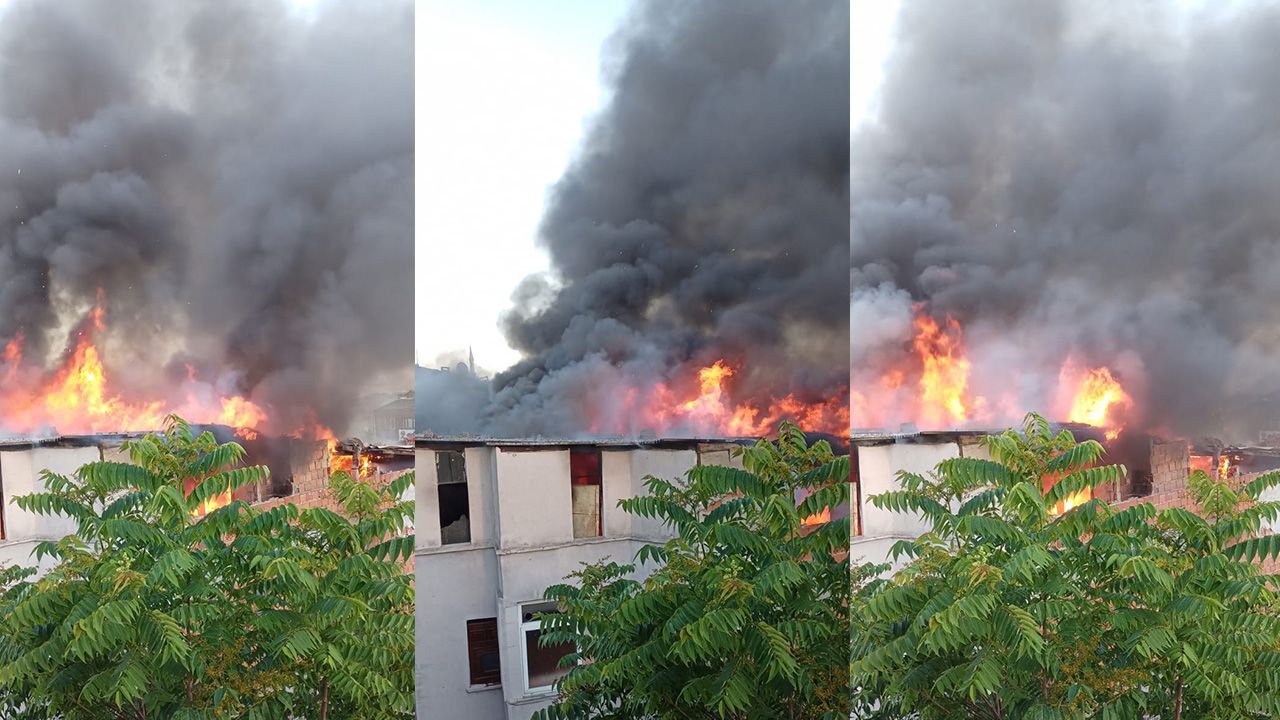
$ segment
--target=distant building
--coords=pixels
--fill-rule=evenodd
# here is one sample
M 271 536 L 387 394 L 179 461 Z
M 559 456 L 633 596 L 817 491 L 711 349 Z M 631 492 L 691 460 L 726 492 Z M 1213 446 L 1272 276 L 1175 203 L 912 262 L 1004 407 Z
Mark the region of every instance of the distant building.
M 418 434 L 449 436 L 479 433 L 483 425 L 483 415 L 488 405 L 491 390 L 489 378 L 480 375 L 476 370 L 473 354 L 469 354 L 469 362 L 459 362 L 453 367 L 430 368 L 421 366 L 415 366 L 415 392 L 420 401 L 415 408 L 415 429 Z
M 372 414 L 373 424 L 373 443 L 412 443 L 415 424 L 415 393 L 410 391 L 375 409 Z

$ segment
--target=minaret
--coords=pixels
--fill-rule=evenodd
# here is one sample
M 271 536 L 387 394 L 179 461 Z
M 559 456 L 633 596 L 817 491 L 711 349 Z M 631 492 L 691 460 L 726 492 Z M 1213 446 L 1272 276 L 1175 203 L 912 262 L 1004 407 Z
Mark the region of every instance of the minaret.
M 476 373 L 474 359 L 474 355 L 473 350 L 471 346 L 469 346 L 469 365 L 471 373 L 474 376 Z

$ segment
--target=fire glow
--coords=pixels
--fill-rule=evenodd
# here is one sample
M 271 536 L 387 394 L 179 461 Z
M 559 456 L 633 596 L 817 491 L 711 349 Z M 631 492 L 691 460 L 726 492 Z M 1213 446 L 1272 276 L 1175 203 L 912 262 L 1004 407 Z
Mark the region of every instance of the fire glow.
M 945 325 L 941 326 L 931 317 L 921 314 L 915 320 L 916 335 L 912 345 L 922 364 L 919 384 L 921 392 L 921 420 L 927 426 L 945 426 L 949 424 L 962 424 L 972 417 L 975 402 L 968 396 L 969 361 L 964 357 L 960 324 L 948 316 L 945 320 Z M 886 377 L 886 383 L 893 385 L 901 382 L 901 375 L 892 374 Z
M 1102 429 L 1109 440 L 1114 440 L 1124 428 L 1124 416 L 1134 402 L 1111 369 L 1105 366 L 1085 367 L 1069 356 L 1059 365 L 1055 395 L 1028 403 L 1019 401 L 1013 388 L 989 398 L 974 390 L 971 380 L 972 364 L 966 356 L 963 330 L 959 322 L 950 316 L 937 320 L 917 308 L 910 348 L 901 362 L 869 382 L 865 380 L 851 395 L 854 417 L 862 427 L 883 427 L 892 418 L 897 418 L 923 429 L 944 429 L 1017 423 L 1025 412 L 1041 404 L 1050 405 L 1054 419 L 1090 425 Z
M 807 431 L 847 435 L 850 429 L 848 400 L 842 395 L 818 402 L 805 401 L 793 393 L 759 402 L 734 402 L 731 396 L 731 381 L 740 371 L 723 359 L 719 359 L 696 371 L 697 380 L 687 392 L 679 393 L 668 384 L 660 383 L 646 393 L 633 388 L 626 395 L 624 417 L 637 410 L 646 428 L 665 435 L 677 430 L 729 436 L 758 437 L 772 435 L 781 421 L 788 420 Z M 609 428 L 593 422 L 592 432 L 625 432 L 625 427 Z
M 1107 440 L 1114 440 L 1124 428 L 1118 418 L 1118 412 L 1131 406 L 1132 400 L 1107 367 L 1096 368 L 1081 372 L 1069 358 L 1060 371 L 1060 388 L 1075 388 L 1070 394 L 1070 407 L 1067 417 L 1068 421 L 1087 424 L 1104 429 Z
M 113 385 L 99 341 L 106 329 L 106 314 L 100 292 L 98 302 L 83 315 L 72 331 L 67 347 L 54 368 L 48 369 L 25 354 L 25 336 L 19 332 L 6 343 L 0 357 L 0 374 L 5 380 L 0 389 L 0 423 L 7 431 L 25 433 L 52 431 L 64 434 L 81 434 L 153 431 L 164 426 L 166 417 L 174 413 L 195 424 L 220 424 L 234 429 L 240 438 L 255 439 L 259 433 L 280 430 L 271 427 L 269 410 L 241 395 L 217 392 L 213 383 L 201 381 L 189 365 L 180 399 L 132 398 Z M 321 437 L 320 433 L 302 430 L 287 434 Z

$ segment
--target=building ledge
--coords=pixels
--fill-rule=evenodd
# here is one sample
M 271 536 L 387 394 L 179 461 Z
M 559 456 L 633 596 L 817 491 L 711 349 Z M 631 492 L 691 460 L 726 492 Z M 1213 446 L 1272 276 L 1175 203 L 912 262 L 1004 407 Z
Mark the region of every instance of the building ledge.
M 67 535 L 59 536 L 45 536 L 33 537 L 7 538 L 0 541 L 0 548 L 6 547 L 17 546 L 25 544 L 36 544 L 48 541 L 57 542 Z
M 517 706 L 538 703 L 544 703 L 553 700 L 557 697 L 556 693 L 553 688 L 546 690 L 527 694 L 508 700 L 508 704 L 512 706 Z
M 479 550 L 494 550 L 494 544 L 487 542 L 481 542 L 479 543 L 460 543 L 445 545 L 421 547 L 415 548 L 415 557 L 421 557 Z
M 624 536 L 601 537 L 580 539 L 564 542 L 505 548 L 498 548 L 496 552 L 498 556 L 516 555 L 563 549 L 572 547 L 601 545 L 624 542 L 654 544 L 662 544 L 668 541 L 671 537 L 663 537 L 659 538 L 628 535 Z

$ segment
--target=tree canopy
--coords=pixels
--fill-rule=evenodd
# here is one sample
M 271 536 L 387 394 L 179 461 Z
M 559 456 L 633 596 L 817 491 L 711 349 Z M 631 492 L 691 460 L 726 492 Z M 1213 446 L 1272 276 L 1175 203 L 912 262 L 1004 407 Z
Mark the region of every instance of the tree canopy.
M 37 580 L 32 569 L 8 568 L 0 579 L 0 716 L 20 718 L 179 720 L 314 718 L 408 719 L 413 713 L 413 587 L 403 565 L 411 556 L 413 503 L 400 498 L 414 482 L 410 472 L 379 488 L 338 472 L 329 485 L 342 513 L 319 507 L 302 509 L 287 503 L 263 510 L 239 500 L 197 516 L 203 502 L 267 477 L 266 467 L 243 465 L 245 450 L 235 442 L 219 444 L 210 432 L 196 433 L 183 420 L 172 417 L 166 429 L 123 444 L 131 462 L 93 462 L 66 476 L 43 471 L 44 491 L 16 498 L 18 507 L 38 515 L 71 517 L 78 529 L 63 539 L 40 543 L 37 554 L 54 560 L 54 568 Z
M 1068 430 L 1054 432 L 1043 418 L 1031 414 L 1022 429 L 984 438 L 988 458 L 966 457 L 945 460 L 930 474 L 899 473 L 900 489 L 869 498 L 876 507 L 921 515 L 929 529 L 917 538 L 896 543 L 892 554 L 908 563 L 889 578 L 867 579 L 854 596 L 851 683 L 855 689 L 855 716 L 931 720 L 983 718 L 1219 718 L 1225 720 L 1276 717 L 1280 710 L 1280 607 L 1273 579 L 1255 561 L 1280 555 L 1280 536 L 1267 534 L 1269 523 L 1280 517 L 1280 503 L 1261 499 L 1264 492 L 1280 483 L 1280 473 L 1268 473 L 1242 486 L 1196 471 L 1187 486 L 1198 511 L 1139 502 L 1118 509 L 1094 498 L 1056 514 L 1064 499 L 1124 476 L 1124 467 L 1103 464 L 1103 447 L 1095 441 L 1077 442 Z

